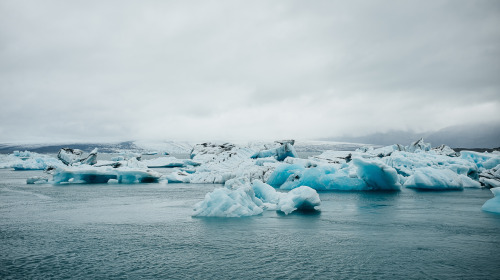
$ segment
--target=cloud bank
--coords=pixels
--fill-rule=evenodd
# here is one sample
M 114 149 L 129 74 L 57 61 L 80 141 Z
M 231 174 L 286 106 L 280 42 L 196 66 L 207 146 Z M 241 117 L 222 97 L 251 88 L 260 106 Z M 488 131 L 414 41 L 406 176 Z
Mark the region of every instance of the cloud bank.
M 349 135 L 356 136 L 393 130 L 430 131 L 456 125 L 500 121 L 500 3 L 496 1 L 369 1 L 18 1 L 1 1 L 0 9 L 0 141 L 108 141 L 138 139 L 215 140 L 294 138 L 309 139 Z

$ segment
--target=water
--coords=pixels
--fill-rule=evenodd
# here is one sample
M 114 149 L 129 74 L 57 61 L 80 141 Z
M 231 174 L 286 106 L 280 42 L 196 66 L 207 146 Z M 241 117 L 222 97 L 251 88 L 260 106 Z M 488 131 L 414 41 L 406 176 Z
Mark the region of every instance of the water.
M 18 172 L 0 169 L 0 279 L 58 279 L 63 278 L 88 279 L 377 279 L 500 279 L 500 215 L 483 212 L 479 209 L 492 195 L 489 190 L 476 189 L 448 192 L 420 192 L 406 189 L 398 193 L 330 192 L 320 193 L 322 212 L 315 214 L 293 214 L 286 216 L 273 211 L 266 211 L 263 215 L 241 219 L 191 218 L 193 205 L 218 185 L 160 184 L 128 185 L 25 185 L 25 179 L 30 176 L 41 175 L 40 171 Z

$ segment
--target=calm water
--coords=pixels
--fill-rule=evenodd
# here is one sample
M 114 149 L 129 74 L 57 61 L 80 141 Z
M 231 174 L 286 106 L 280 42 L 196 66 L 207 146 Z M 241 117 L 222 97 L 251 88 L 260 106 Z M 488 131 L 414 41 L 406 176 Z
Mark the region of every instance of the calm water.
M 218 185 L 160 184 L 132 185 L 74 185 L 70 186 L 26 185 L 25 178 L 42 173 L 38 171 L 17 172 L 0 169 L 0 279 L 53 279 L 64 278 L 87 279 L 153 279 L 403 279 L 500 279 L 500 216 L 480 211 L 482 204 L 493 195 L 489 190 L 473 189 L 455 192 L 421 192 L 406 190 L 396 193 L 375 193 L 347 192 L 321 193 L 322 211 L 318 214 L 294 214 L 285 216 L 269 210 L 260 216 L 239 219 L 191 218 L 193 205 Z

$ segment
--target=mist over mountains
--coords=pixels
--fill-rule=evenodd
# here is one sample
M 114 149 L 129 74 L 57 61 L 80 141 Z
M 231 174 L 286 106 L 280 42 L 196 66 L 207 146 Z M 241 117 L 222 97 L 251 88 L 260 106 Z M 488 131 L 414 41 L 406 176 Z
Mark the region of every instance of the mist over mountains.
M 437 131 L 431 132 L 418 133 L 410 131 L 391 131 L 383 133 L 376 133 L 363 136 L 354 137 L 346 136 L 329 138 L 324 140 L 337 141 L 341 141 L 359 143 L 367 143 L 379 145 L 402 144 L 407 144 L 421 138 L 435 146 L 445 144 L 454 148 L 493 148 L 500 147 L 500 123 L 494 124 L 468 125 L 452 126 Z

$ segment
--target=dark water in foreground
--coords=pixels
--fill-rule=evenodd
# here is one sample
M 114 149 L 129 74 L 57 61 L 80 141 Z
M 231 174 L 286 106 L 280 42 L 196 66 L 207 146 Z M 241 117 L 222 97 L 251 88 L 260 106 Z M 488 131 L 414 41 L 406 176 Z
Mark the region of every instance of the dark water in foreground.
M 472 189 L 456 192 L 420 192 L 405 190 L 399 193 L 375 193 L 349 192 L 321 193 L 322 211 L 318 214 L 293 214 L 285 216 L 269 210 L 260 216 L 239 219 L 191 218 L 193 205 L 216 185 L 160 184 L 132 185 L 74 185 L 70 186 L 26 185 L 25 178 L 42 172 L 36 171 L 17 172 L 0 169 L 0 279 L 53 279 L 64 278 L 87 279 L 153 279 L 440 279 L 500 279 L 500 216 L 480 211 L 482 204 L 493 195 L 489 190 Z

